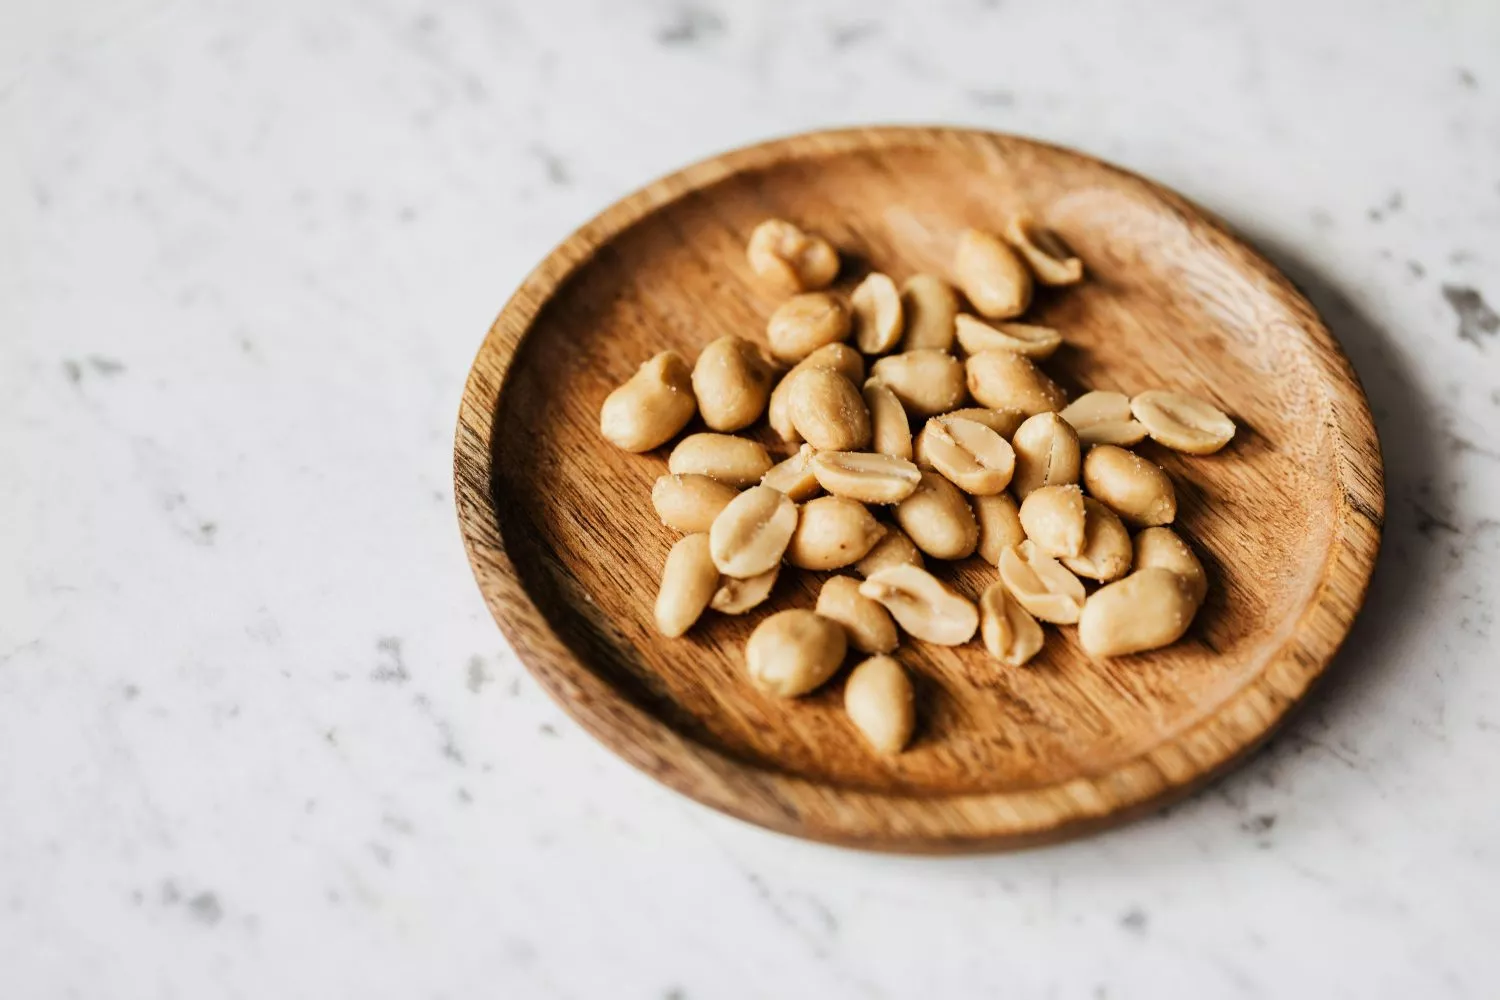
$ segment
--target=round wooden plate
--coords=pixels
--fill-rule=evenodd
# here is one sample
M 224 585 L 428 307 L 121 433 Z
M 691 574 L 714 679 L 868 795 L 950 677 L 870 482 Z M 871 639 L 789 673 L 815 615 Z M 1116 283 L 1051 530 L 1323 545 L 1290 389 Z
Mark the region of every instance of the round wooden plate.
M 1145 180 L 1074 152 L 1002 134 L 936 128 L 873 128 L 799 135 L 718 156 L 662 179 L 615 204 L 562 243 L 523 283 L 490 329 L 465 386 L 455 448 L 456 499 L 469 557 L 487 604 L 524 663 L 578 723 L 631 763 L 704 804 L 782 832 L 864 848 L 919 851 L 1012 847 L 1063 838 L 1139 815 L 1195 788 L 1261 743 L 1325 668 L 1361 605 L 1378 547 L 1383 505 L 1382 464 L 1368 405 L 1350 365 L 1311 306 L 1273 266 L 1184 199 Z M 653 353 L 672 347 L 691 360 L 703 344 L 728 332 L 759 339 L 778 298 L 754 283 L 743 253 L 750 230 L 765 217 L 785 217 L 829 237 L 846 257 L 841 289 L 872 267 L 901 280 L 920 270 L 946 273 L 953 240 L 965 226 L 997 230 L 1021 208 L 1062 234 L 1088 264 L 1085 284 L 1040 297 L 1027 319 L 1060 328 L 1069 345 L 1046 366 L 1069 390 L 1177 388 L 1215 401 L 1239 423 L 1232 446 L 1203 459 L 1142 445 L 1177 481 L 1180 527 L 1210 569 L 1211 594 L 1184 641 L 1158 652 L 1095 663 L 1082 654 L 1071 628 L 1051 629 L 1043 652 L 1022 670 L 998 667 L 978 642 L 954 650 L 909 640 L 897 654 L 916 676 L 920 730 L 910 750 L 894 758 L 871 753 L 843 715 L 840 678 L 804 700 L 762 697 L 744 679 L 743 643 L 768 610 L 811 605 L 824 574 L 786 572 L 768 604 L 738 619 L 710 612 L 681 640 L 656 635 L 652 612 L 659 571 L 675 535 L 657 521 L 648 494 L 668 454 L 626 455 L 599 437 L 601 401 Z M 974 597 L 996 572 L 976 558 L 944 573 Z

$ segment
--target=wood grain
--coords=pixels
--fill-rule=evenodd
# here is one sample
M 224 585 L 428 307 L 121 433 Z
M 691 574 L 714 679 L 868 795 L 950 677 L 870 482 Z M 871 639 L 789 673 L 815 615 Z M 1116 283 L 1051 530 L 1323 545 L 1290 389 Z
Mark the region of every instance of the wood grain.
M 526 279 L 499 316 L 479 352 L 464 392 L 454 454 L 459 519 L 477 581 L 498 623 L 535 676 L 579 723 L 633 764 L 699 801 L 773 830 L 865 848 L 920 851 L 1010 847 L 1058 839 L 1135 816 L 1194 789 L 1262 742 L 1326 667 L 1361 604 L 1378 547 L 1383 507 L 1381 458 L 1367 403 L 1349 364 L 1310 305 L 1274 267 L 1176 194 L 1075 152 L 998 134 L 945 129 L 877 128 L 801 135 L 737 151 L 691 166 L 621 200 L 566 240 Z M 1070 629 L 1051 630 L 1044 652 L 1023 670 L 997 668 L 978 643 L 955 650 L 907 641 L 898 656 L 917 676 L 920 726 L 913 748 L 895 759 L 870 753 L 841 712 L 839 679 L 811 697 L 788 703 L 759 696 L 743 678 L 743 646 L 750 629 L 770 610 L 812 605 L 821 574 L 787 573 L 763 610 L 736 619 L 710 614 L 681 640 L 663 640 L 651 627 L 657 575 L 674 536 L 655 519 L 648 494 L 667 454 L 624 455 L 599 438 L 596 419 L 603 397 L 654 352 L 672 347 L 688 357 L 725 332 L 760 339 L 777 298 L 755 284 L 742 252 L 751 228 L 769 215 L 788 218 L 830 237 L 848 261 L 838 284 L 847 290 L 872 265 L 900 280 L 919 270 L 946 271 L 953 240 L 966 225 L 996 230 L 1022 208 L 1061 233 L 1088 263 L 1089 279 L 1074 289 L 1042 291 L 1027 319 L 1061 328 L 1069 345 L 1046 366 L 1069 390 L 1178 388 L 1218 402 L 1241 428 L 1231 447 L 1203 459 L 1142 446 L 1179 484 L 1179 523 L 1210 569 L 1212 591 L 1186 640 L 1167 650 L 1100 663 L 1083 656 Z M 973 597 L 996 573 L 976 558 L 946 574 Z

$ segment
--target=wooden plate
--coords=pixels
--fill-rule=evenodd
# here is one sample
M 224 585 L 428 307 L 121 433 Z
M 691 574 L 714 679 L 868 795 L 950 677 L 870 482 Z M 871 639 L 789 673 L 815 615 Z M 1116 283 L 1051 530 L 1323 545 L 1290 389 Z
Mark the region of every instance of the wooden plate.
M 875 128 L 800 135 L 733 152 L 686 168 L 618 202 L 566 240 L 525 281 L 498 317 L 474 362 L 462 403 L 454 457 L 458 512 L 472 567 L 494 616 L 528 668 L 579 723 L 631 763 L 701 802 L 766 827 L 809 838 L 875 849 L 929 851 L 1014 846 L 1059 839 L 1135 816 L 1195 788 L 1261 743 L 1325 668 L 1358 612 L 1378 547 L 1383 501 L 1381 457 L 1367 404 L 1352 369 L 1311 306 L 1273 266 L 1179 196 L 1084 155 L 1011 136 L 949 129 Z M 917 677 L 920 730 L 912 748 L 893 760 L 869 752 L 842 713 L 840 679 L 805 700 L 777 701 L 757 694 L 743 678 L 743 643 L 765 610 L 734 619 L 710 613 L 682 640 L 661 639 L 651 625 L 658 574 L 674 537 L 655 517 L 648 493 L 668 454 L 624 455 L 599 437 L 597 416 L 604 396 L 653 353 L 671 347 L 691 359 L 705 342 L 729 332 L 759 339 L 778 299 L 754 283 L 743 254 L 749 231 L 766 216 L 786 217 L 828 236 L 847 257 L 841 288 L 872 266 L 900 280 L 919 270 L 946 271 L 953 238 L 966 226 L 997 230 L 1022 207 L 1065 236 L 1089 266 L 1084 285 L 1040 298 L 1028 318 L 1062 329 L 1070 345 L 1047 366 L 1069 390 L 1174 387 L 1217 401 L 1240 425 L 1231 447 L 1203 459 L 1142 446 L 1179 484 L 1179 529 L 1194 542 L 1212 576 L 1211 595 L 1185 640 L 1163 651 L 1099 663 L 1083 656 L 1071 628 L 1051 629 L 1045 651 L 1023 670 L 998 668 L 977 643 L 955 650 L 909 641 L 898 655 Z M 822 575 L 786 573 L 766 610 L 812 605 Z M 974 596 L 995 571 L 975 559 L 949 575 Z

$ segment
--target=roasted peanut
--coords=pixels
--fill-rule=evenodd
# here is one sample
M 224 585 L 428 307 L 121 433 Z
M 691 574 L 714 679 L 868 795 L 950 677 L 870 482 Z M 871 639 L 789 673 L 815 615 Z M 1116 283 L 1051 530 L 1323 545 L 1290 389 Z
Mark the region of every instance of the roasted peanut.
M 818 450 L 852 450 L 865 448 L 870 444 L 871 432 L 870 416 L 859 389 L 841 374 L 828 368 L 810 368 L 795 374 L 788 396 L 788 414 L 798 435 Z
M 1077 621 L 1085 600 L 1085 588 L 1075 575 L 1055 559 L 1046 555 L 1029 540 L 1002 553 L 999 563 L 1000 576 L 1011 596 L 1036 618 L 1058 624 L 1070 624 Z
M 1083 544 L 1078 554 L 1061 558 L 1063 565 L 1077 575 L 1101 582 L 1109 582 L 1122 576 L 1131 568 L 1132 554 L 1131 539 L 1123 524 L 1114 512 L 1093 498 L 1084 498 L 1085 516 Z M 1031 494 L 1033 499 L 1042 491 Z
M 1027 415 L 1060 410 L 1067 403 L 1064 392 L 1035 366 L 1030 359 L 1010 351 L 986 350 L 970 356 L 966 361 L 967 386 L 971 395 L 986 407 L 1021 411 Z
M 600 410 L 600 429 L 604 437 L 625 451 L 638 453 L 654 449 L 672 438 L 690 422 L 697 409 L 692 387 L 691 372 L 683 358 L 674 351 L 663 351 L 641 365 L 632 377 L 607 396 Z
M 801 371 L 813 368 L 829 368 L 842 374 L 857 386 L 865 381 L 865 363 L 859 352 L 845 344 L 837 343 L 828 345 L 813 352 L 795 366 L 783 377 L 771 394 L 767 412 L 768 422 L 774 431 L 789 443 L 798 443 L 801 439 L 791 422 L 788 404 L 792 377 Z
M 942 349 L 920 349 L 887 356 L 876 361 L 870 368 L 872 377 L 889 387 L 909 414 L 924 417 L 947 413 L 961 405 L 965 397 L 965 372 L 963 364 Z
M 669 475 L 660 476 L 655 482 L 652 491 L 652 503 L 662 523 L 678 531 L 687 533 L 708 531 L 717 515 L 739 494 L 734 487 L 707 476 L 697 474 Z
M 1085 602 L 1079 621 L 1078 639 L 1085 652 L 1094 657 L 1110 657 L 1154 649 L 1176 642 L 1186 631 L 1198 607 L 1188 581 L 1183 576 L 1166 569 L 1147 567 L 1096 590 Z
M 950 350 L 955 334 L 955 318 L 958 313 L 958 300 L 953 288 L 939 277 L 929 274 L 918 274 L 907 280 L 902 289 L 902 300 L 905 312 L 905 338 L 902 344 L 902 351 L 926 349 Z
M 819 348 L 846 340 L 851 328 L 851 317 L 848 309 L 838 297 L 824 292 L 811 292 L 791 297 L 774 311 L 767 324 L 767 338 L 773 355 L 786 362 L 800 361 Z
M 816 453 L 810 445 L 803 444 L 797 453 L 773 466 L 761 479 L 761 485 L 773 488 L 786 495 L 795 502 L 802 503 L 820 494 L 821 488 L 813 471 L 812 460 Z
M 843 626 L 853 649 L 866 653 L 889 653 L 897 648 L 899 640 L 895 624 L 889 613 L 882 605 L 859 592 L 860 582 L 849 576 L 834 576 L 825 581 L 820 590 L 815 609 L 817 613 Z
M 662 571 L 659 590 L 655 606 L 655 618 L 658 630 L 666 637 L 679 637 L 689 629 L 709 604 L 719 586 L 719 573 L 710 554 L 709 536 L 703 532 L 683 536 L 671 548 Z
M 831 494 L 870 504 L 892 504 L 906 498 L 916 489 L 921 475 L 917 467 L 908 461 L 877 453 L 828 451 L 818 453 L 811 464 L 820 485 Z
M 680 475 L 693 474 L 706 475 L 734 487 L 741 488 L 758 483 L 773 464 L 764 447 L 756 442 L 732 435 L 715 433 L 697 433 L 684 438 L 672 451 L 668 461 L 669 472 Z
M 1030 415 L 1018 410 L 971 407 L 954 410 L 944 415 L 947 419 L 960 419 L 971 420 L 985 425 L 1008 441 L 1012 438 L 1019 426 Z
M 867 555 L 855 564 L 856 571 L 867 578 L 881 569 L 896 565 L 910 565 L 925 568 L 920 552 L 908 536 L 898 527 L 891 525 L 885 525 L 886 532 Z
M 767 572 L 778 564 L 786 550 L 798 524 L 798 509 L 787 496 L 769 487 L 756 486 L 747 490 L 729 503 L 713 522 L 710 532 L 712 558 L 719 571 L 728 576 L 745 579 Z
M 1011 445 L 1001 436 L 983 424 L 969 420 L 950 417 L 930 419 L 922 433 L 924 440 L 924 457 L 932 467 L 966 492 L 977 495 L 992 495 L 1003 491 L 1010 482 L 1014 471 L 1015 455 Z
M 825 496 L 810 501 L 801 507 L 799 520 L 786 550 L 786 558 L 792 565 L 807 569 L 828 570 L 852 564 L 862 559 L 879 540 L 885 530 L 861 503 L 841 497 Z
M 833 281 L 839 269 L 838 254 L 827 241 L 815 235 L 808 234 L 792 223 L 777 219 L 761 222 L 752 233 L 747 248 L 747 258 L 752 270 L 761 281 L 774 290 L 789 294 L 825 287 Z
M 692 371 L 692 385 L 704 423 L 715 431 L 735 431 L 753 424 L 765 410 L 772 386 L 773 370 L 757 346 L 739 337 L 726 335 L 711 342 L 702 350 Z
M 1134 445 L 1146 437 L 1146 428 L 1132 417 L 1129 398 L 1122 393 L 1107 391 L 1092 391 L 1084 394 L 1060 411 L 1059 415 L 1073 426 L 1082 445 L 1089 446 L 1106 444 L 1117 445 Z
M 1208 583 L 1204 567 L 1187 543 L 1171 529 L 1164 527 L 1150 527 L 1136 534 L 1133 545 L 1135 569 L 1159 568 L 1174 572 L 1186 580 L 1195 604 L 1201 604 L 1205 599 Z
M 1002 581 L 996 581 L 985 590 L 979 603 L 981 637 L 988 651 L 1007 666 L 1018 667 L 1024 665 L 1040 650 L 1044 642 L 1044 633 L 1037 621 L 1010 595 Z
M 978 611 L 971 602 L 921 568 L 899 564 L 877 571 L 860 584 L 860 594 L 882 604 L 891 614 L 904 631 L 916 638 L 942 645 L 960 645 L 972 638 L 978 626 Z
M 854 338 L 859 350 L 866 354 L 883 354 L 893 349 L 900 339 L 903 331 L 903 307 L 900 295 L 892 279 L 883 273 L 875 272 L 870 274 L 855 288 L 850 299 L 853 315 Z
M 1044 553 L 1053 557 L 1078 556 L 1083 552 L 1085 541 L 1085 502 L 1081 489 L 1073 484 L 1040 487 L 1030 492 L 1020 506 L 1018 515 L 1027 537 Z
M 1045 359 L 1055 353 L 1062 343 L 1062 337 L 1057 330 L 1043 326 L 1003 322 L 992 325 L 974 317 L 961 314 L 956 317 L 955 326 L 957 339 L 966 353 L 975 354 L 988 350 L 1005 350 L 1037 360 Z
M 1011 490 L 1022 501 L 1034 490 L 1043 486 L 1060 485 L 1077 482 L 1080 468 L 1080 450 L 1076 433 L 1069 424 L 1054 413 L 1041 413 L 1027 419 L 1015 433 L 1012 443 L 1016 458 Z
M 1149 526 L 1169 524 L 1174 520 L 1176 512 L 1175 490 L 1170 478 L 1160 467 L 1134 453 L 1114 445 L 1098 445 L 1089 451 L 1082 462 L 1082 481 L 1089 493 L 1124 519 L 1136 525 Z
M 1005 238 L 1024 258 L 1038 281 L 1046 286 L 1060 286 L 1078 283 L 1083 278 L 1083 263 L 1053 231 L 1038 226 L 1030 216 L 1020 215 L 1012 218 L 1006 228 Z
M 964 558 L 973 553 L 978 543 L 979 528 L 962 492 L 944 477 L 934 472 L 923 472 L 917 489 L 895 507 L 895 517 L 900 526 L 921 551 L 936 558 L 951 560 Z
M 953 264 L 954 276 L 959 287 L 980 314 L 992 319 L 1008 319 L 1022 314 L 1030 303 L 1033 289 L 1032 275 L 1016 252 L 1001 240 L 990 234 L 971 229 L 965 231 L 959 238 Z
M 780 697 L 795 697 L 812 691 L 831 677 L 841 665 L 847 649 L 846 633 L 842 626 L 806 609 L 792 609 L 778 612 L 766 618 L 753 631 L 746 645 L 747 668 L 751 682 L 763 692 Z
M 780 568 L 778 564 L 765 572 L 749 578 L 721 577 L 719 587 L 710 603 L 711 608 L 724 614 L 737 615 L 752 609 L 766 600 L 775 584 Z
M 912 436 L 905 410 L 896 395 L 886 385 L 874 379 L 865 382 L 862 393 L 871 421 L 873 451 L 909 461 L 913 458 Z
M 978 555 L 992 565 L 997 565 L 1003 551 L 1025 540 L 1025 533 L 1019 519 L 1017 504 L 1008 493 L 1000 493 L 990 496 L 972 496 L 969 500 L 979 527 Z
M 844 701 L 846 713 L 874 749 L 883 753 L 898 754 L 909 742 L 915 727 L 914 697 L 910 681 L 902 667 L 892 657 L 881 655 L 866 660 L 852 670 L 845 686 Z
M 1154 440 L 1165 446 L 1184 453 L 1203 455 L 1217 452 L 1233 438 L 1236 428 L 1231 418 L 1210 403 L 1189 394 L 1159 390 L 1152 390 L 1139 394 L 1131 400 L 1132 413 Z

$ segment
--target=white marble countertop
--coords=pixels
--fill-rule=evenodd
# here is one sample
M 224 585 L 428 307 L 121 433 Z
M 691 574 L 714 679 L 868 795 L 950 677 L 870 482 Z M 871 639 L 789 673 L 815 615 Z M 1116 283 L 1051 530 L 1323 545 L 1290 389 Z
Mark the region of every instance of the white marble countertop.
M 1224 3 L 822 2 L 120 2 L 7 0 L 0 12 L 0 990 L 7 998 L 414 997 L 1492 997 L 1500 970 L 1500 624 L 1500 8 L 1494 4 Z M 450 485 L 450 439 L 462 378 L 488 322 L 525 271 L 576 225 L 620 195 L 686 162 L 751 140 L 826 124 L 945 121 L 1031 133 L 1115 160 L 1178 189 L 1235 223 L 1305 286 L 1356 363 L 1376 410 L 1388 471 L 1388 536 L 1369 602 L 1330 681 L 1284 733 L 1232 777 L 1167 814 L 1085 841 L 1016 855 L 942 860 L 870 856 L 800 843 L 723 818 L 638 776 L 565 719 L 516 662 L 482 606 L 457 538 Z

